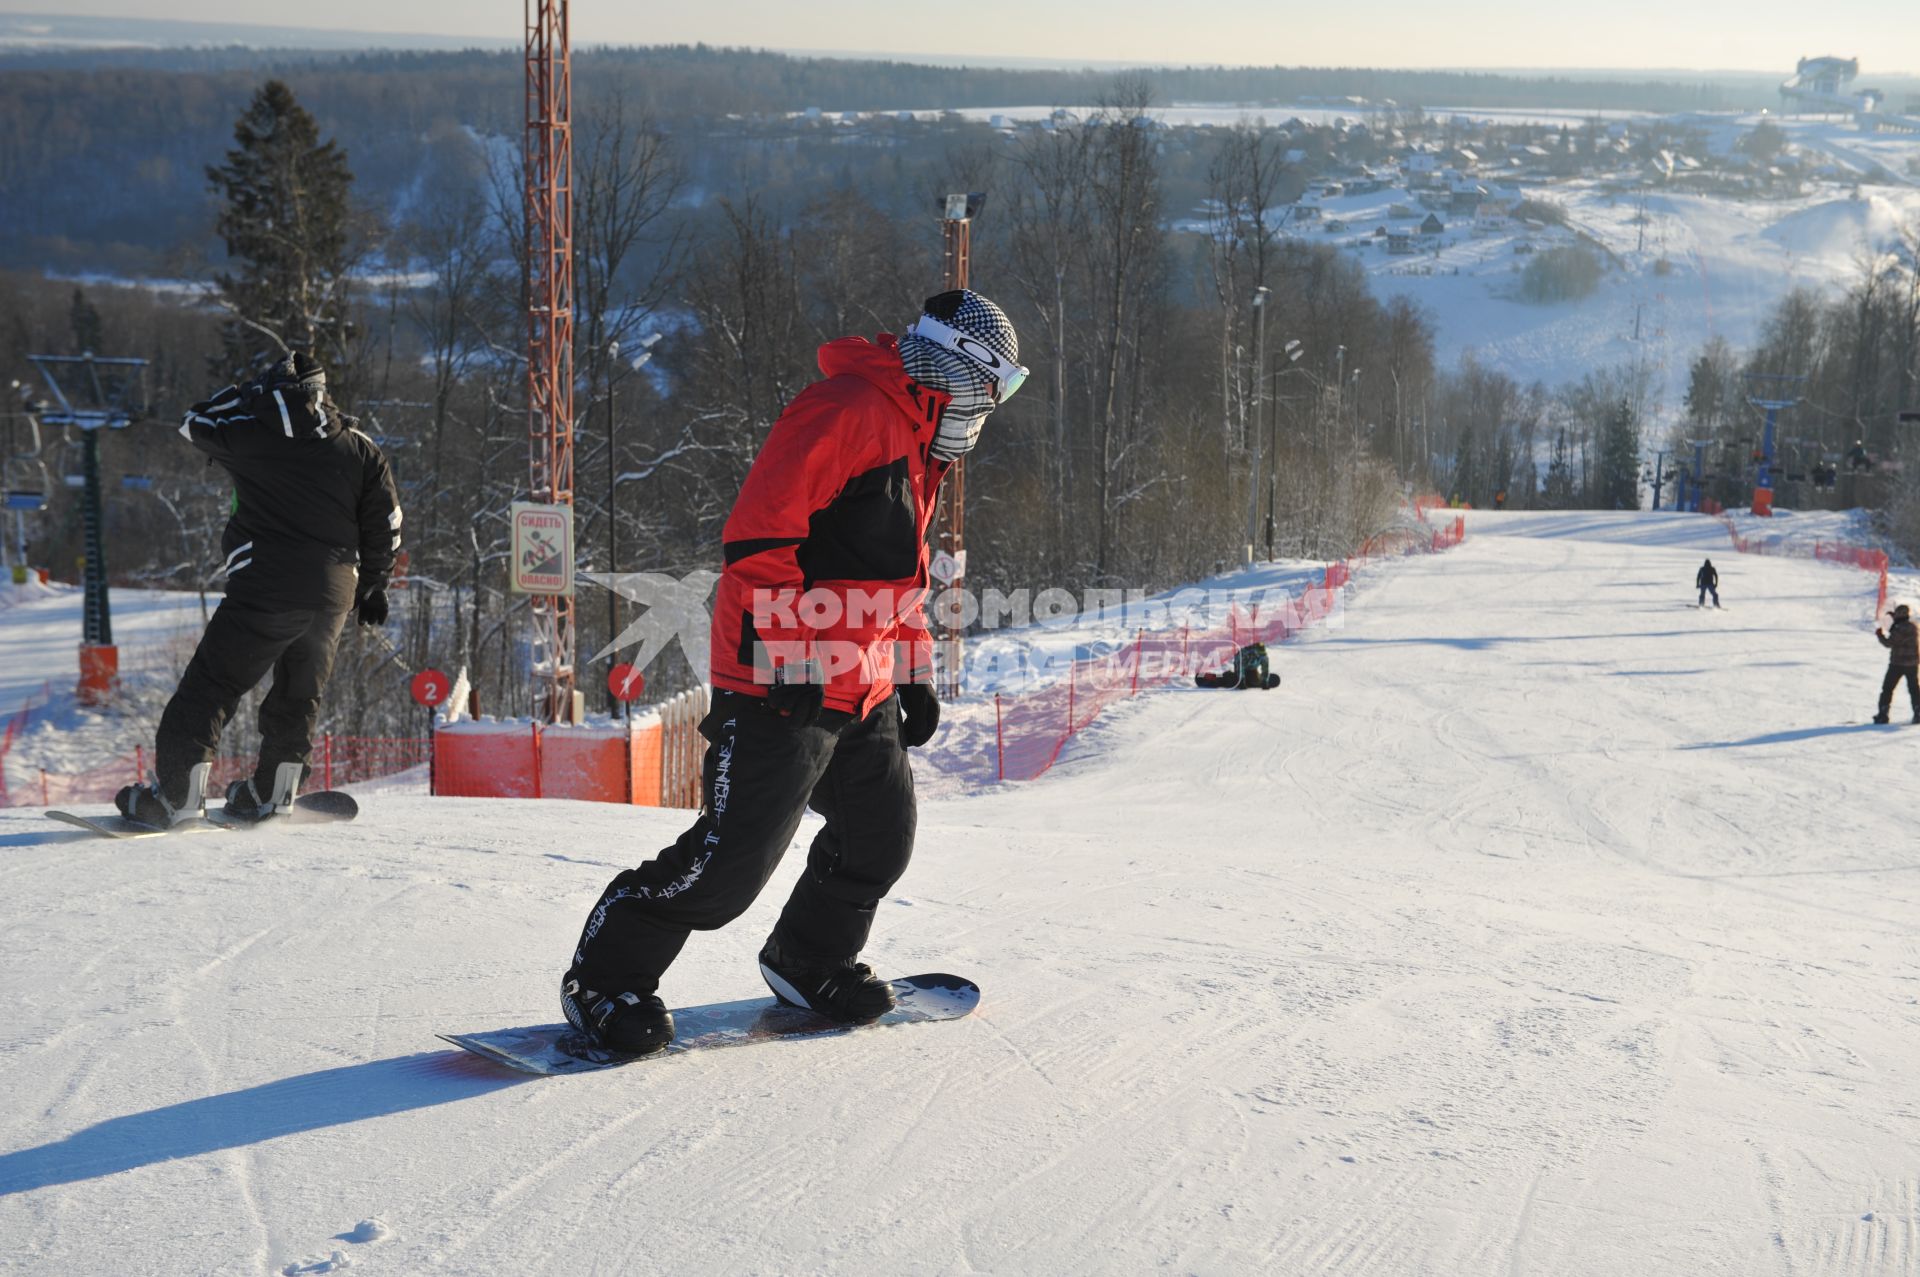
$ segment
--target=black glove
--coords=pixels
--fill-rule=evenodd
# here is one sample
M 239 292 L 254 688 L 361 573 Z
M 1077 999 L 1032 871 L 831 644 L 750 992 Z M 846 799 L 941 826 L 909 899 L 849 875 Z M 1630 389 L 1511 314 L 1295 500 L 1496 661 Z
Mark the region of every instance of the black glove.
M 798 727 L 810 726 L 819 716 L 824 704 L 825 685 L 812 677 L 818 668 L 810 661 L 794 665 L 778 665 L 774 671 L 774 683 L 769 689 L 766 699 L 768 709 Z
M 909 748 L 922 746 L 933 736 L 938 727 L 940 716 L 939 704 L 931 684 L 911 683 L 897 687 L 901 716 L 901 737 L 904 745 Z
M 389 607 L 385 589 L 377 588 L 360 596 L 356 602 L 356 611 L 358 622 L 362 626 L 381 627 L 388 621 Z

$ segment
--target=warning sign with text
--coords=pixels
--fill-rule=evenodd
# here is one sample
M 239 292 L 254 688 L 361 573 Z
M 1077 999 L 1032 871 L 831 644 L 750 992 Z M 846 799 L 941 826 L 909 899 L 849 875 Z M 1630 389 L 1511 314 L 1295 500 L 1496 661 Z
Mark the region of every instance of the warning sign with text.
M 573 512 L 571 506 L 524 503 L 513 503 L 511 507 L 512 544 L 510 588 L 514 593 L 544 595 L 572 595 L 574 591 L 573 568 Z

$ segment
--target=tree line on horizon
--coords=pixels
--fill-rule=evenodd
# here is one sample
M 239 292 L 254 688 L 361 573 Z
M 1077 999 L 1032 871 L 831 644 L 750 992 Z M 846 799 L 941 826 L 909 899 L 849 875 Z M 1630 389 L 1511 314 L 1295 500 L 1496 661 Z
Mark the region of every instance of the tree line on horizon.
M 909 214 L 829 171 L 805 203 L 773 205 L 745 180 L 687 208 L 688 158 L 655 116 L 615 94 L 575 112 L 576 508 L 580 567 L 682 573 L 714 563 L 720 525 L 767 427 L 816 372 L 814 347 L 838 336 L 900 330 L 941 284 L 936 196 L 948 188 L 991 192 L 974 232 L 975 286 L 1009 309 L 1034 375 L 1027 391 L 996 413 L 969 464 L 969 578 L 977 587 L 1164 588 L 1236 566 L 1246 553 L 1337 559 L 1394 522 L 1406 493 L 1430 491 L 1478 505 L 1635 507 L 1646 374 L 1598 369 L 1579 385 L 1548 391 L 1473 363 L 1436 367 L 1432 319 L 1406 300 L 1377 301 L 1351 257 L 1279 235 L 1264 210 L 1287 179 L 1280 135 L 1253 124 L 1216 132 L 1201 164 L 1206 224 L 1175 231 L 1166 201 L 1167 146 L 1143 121 L 1154 100 L 1150 84 L 1120 80 L 1089 119 L 1003 143 L 888 160 L 921 211 Z M 149 358 L 148 421 L 108 441 L 109 481 L 136 479 L 109 502 L 109 565 L 121 580 L 205 590 L 230 489 L 164 426 L 266 347 L 306 347 L 328 363 L 339 400 L 390 453 L 406 499 L 410 592 L 395 606 L 401 660 L 356 636 L 368 690 L 335 707 L 333 731 L 409 732 L 413 712 L 379 686 L 427 663 L 467 669 L 489 711 L 516 713 L 527 703 L 524 601 L 506 592 L 507 506 L 526 489 L 523 220 L 517 159 L 457 134 L 435 150 L 402 214 L 385 216 L 355 199 L 353 159 L 284 82 L 268 82 L 233 119 L 228 149 L 199 157 L 210 219 L 228 254 L 200 292 L 172 293 L 5 274 L 8 321 L 0 363 L 29 383 L 24 353 L 93 350 Z M 67 578 L 79 546 L 78 506 L 57 489 L 35 553 Z M 582 686 L 598 681 L 586 659 L 628 620 L 606 597 L 580 598 Z M 49 445 L 56 473 L 68 468 L 71 439 Z M 662 694 L 686 676 L 676 669 L 649 673 Z

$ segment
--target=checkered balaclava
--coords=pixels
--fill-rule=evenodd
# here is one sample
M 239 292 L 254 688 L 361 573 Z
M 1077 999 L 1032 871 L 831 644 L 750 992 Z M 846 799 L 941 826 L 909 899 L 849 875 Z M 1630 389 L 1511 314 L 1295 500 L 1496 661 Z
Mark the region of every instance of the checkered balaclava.
M 929 452 L 951 462 L 975 447 L 985 418 L 996 405 L 992 381 L 976 363 L 927 339 L 908 333 L 900 338 L 899 348 L 905 370 L 917 383 L 946 392 L 951 398 L 938 423 Z M 1003 311 L 991 300 L 962 288 L 938 294 L 925 300 L 923 313 L 984 344 L 1011 364 L 1018 365 L 1018 346 L 1016 333 Z

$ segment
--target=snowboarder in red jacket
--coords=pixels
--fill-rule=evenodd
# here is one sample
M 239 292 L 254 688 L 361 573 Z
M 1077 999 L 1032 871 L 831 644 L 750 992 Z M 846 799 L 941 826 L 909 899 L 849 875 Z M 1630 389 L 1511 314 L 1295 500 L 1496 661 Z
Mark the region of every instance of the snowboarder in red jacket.
M 568 1021 L 603 1047 L 641 1055 L 671 1043 L 674 1021 L 655 990 L 692 931 L 718 929 L 742 914 L 769 880 L 809 806 L 825 818 L 802 875 L 758 958 L 763 976 L 778 999 L 846 1022 L 870 1021 L 892 1008 L 892 989 L 860 961 L 879 901 L 905 871 L 912 850 L 916 813 L 907 749 L 929 741 L 939 720 L 923 606 L 929 580 L 926 535 L 943 475 L 976 442 L 985 417 L 1024 382 L 1015 332 L 998 305 L 966 289 L 934 295 L 905 335 L 842 338 L 819 348 L 823 379 L 801 392 L 773 426 L 746 479 L 722 533 L 725 568 L 717 589 L 711 637 L 712 709 L 699 728 L 707 740 L 701 813 L 673 845 L 609 883 L 589 914 L 560 991 Z

